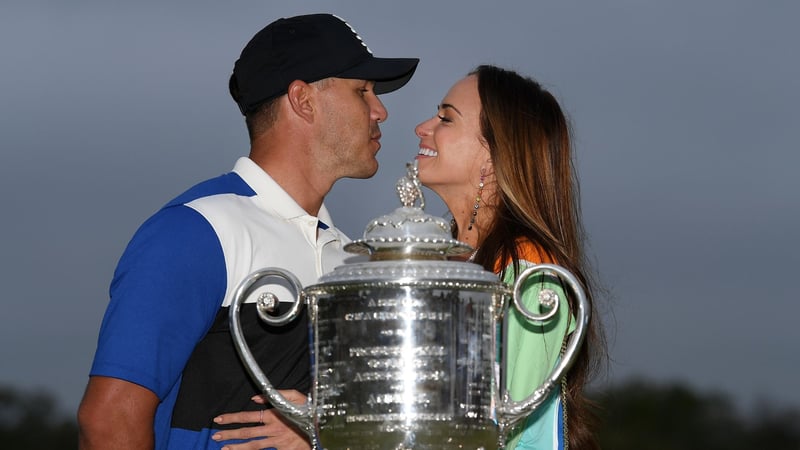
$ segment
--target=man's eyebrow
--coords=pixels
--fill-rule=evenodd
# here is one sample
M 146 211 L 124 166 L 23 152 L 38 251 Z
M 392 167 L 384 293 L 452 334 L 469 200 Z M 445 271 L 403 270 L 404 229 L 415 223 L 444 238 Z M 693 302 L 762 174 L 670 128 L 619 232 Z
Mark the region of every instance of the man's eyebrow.
M 439 104 L 439 109 L 451 109 L 455 111 L 459 116 L 463 116 L 461 112 L 454 106 L 452 104 L 444 103 L 440 105 Z

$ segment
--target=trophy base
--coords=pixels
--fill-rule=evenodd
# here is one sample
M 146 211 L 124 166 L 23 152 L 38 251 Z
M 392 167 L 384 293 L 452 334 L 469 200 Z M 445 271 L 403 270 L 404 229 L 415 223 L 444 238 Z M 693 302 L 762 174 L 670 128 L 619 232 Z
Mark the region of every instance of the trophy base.
M 360 423 L 337 424 L 333 423 L 319 431 L 319 441 L 325 450 L 404 450 L 408 449 L 431 450 L 481 450 L 496 449 L 498 445 L 499 431 L 494 425 L 484 426 L 454 420 L 446 422 L 417 422 L 410 425 L 395 425 Z

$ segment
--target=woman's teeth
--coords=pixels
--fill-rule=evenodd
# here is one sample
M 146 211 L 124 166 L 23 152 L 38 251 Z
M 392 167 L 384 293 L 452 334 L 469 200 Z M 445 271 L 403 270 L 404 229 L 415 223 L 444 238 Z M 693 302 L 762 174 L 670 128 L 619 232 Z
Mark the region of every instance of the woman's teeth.
M 433 157 L 438 156 L 438 152 L 435 151 L 427 148 L 420 148 L 418 154 L 421 155 Z

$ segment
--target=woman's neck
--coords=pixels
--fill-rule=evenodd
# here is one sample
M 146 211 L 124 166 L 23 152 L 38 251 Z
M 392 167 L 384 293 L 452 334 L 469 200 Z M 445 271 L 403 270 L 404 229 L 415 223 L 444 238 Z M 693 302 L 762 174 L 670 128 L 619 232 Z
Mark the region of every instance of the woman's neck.
M 457 227 L 458 233 L 456 237 L 459 241 L 466 243 L 476 249 L 481 244 L 494 216 L 494 209 L 489 201 L 489 196 L 484 192 L 480 202 L 476 202 L 476 198 L 474 194 L 467 196 L 461 195 L 456 200 L 444 198 L 445 204 L 452 215 Z
M 459 216 L 454 216 L 457 226 L 458 231 L 456 239 L 469 245 L 477 251 L 483 243 L 489 231 L 494 215 L 494 208 L 488 207 L 480 207 L 471 228 L 470 225 L 471 211 L 467 214 L 462 214 Z

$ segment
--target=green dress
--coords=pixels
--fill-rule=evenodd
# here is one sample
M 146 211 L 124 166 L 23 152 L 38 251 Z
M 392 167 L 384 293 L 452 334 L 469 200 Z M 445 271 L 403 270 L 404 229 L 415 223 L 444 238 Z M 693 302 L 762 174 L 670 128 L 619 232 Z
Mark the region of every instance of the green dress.
M 558 312 L 554 318 L 542 325 L 533 324 L 513 307 L 509 313 L 509 324 L 507 340 L 508 363 L 506 369 L 508 387 L 512 400 L 519 401 L 530 395 L 542 382 L 559 360 L 563 343 L 567 335 L 575 329 L 575 321 L 570 314 L 566 296 L 563 288 L 557 277 L 537 274 L 528 278 L 524 283 L 521 289 L 523 303 L 533 313 L 541 314 L 545 311 L 540 307 L 538 299 L 539 292 L 544 289 L 550 289 L 556 292 L 560 303 Z M 506 448 L 513 449 L 559 450 L 564 448 L 564 433 L 563 412 L 560 385 L 551 392 L 547 400 L 510 434 Z M 515 278 L 511 264 L 506 269 L 503 281 L 513 286 Z M 520 261 L 520 272 L 535 263 L 527 260 Z

